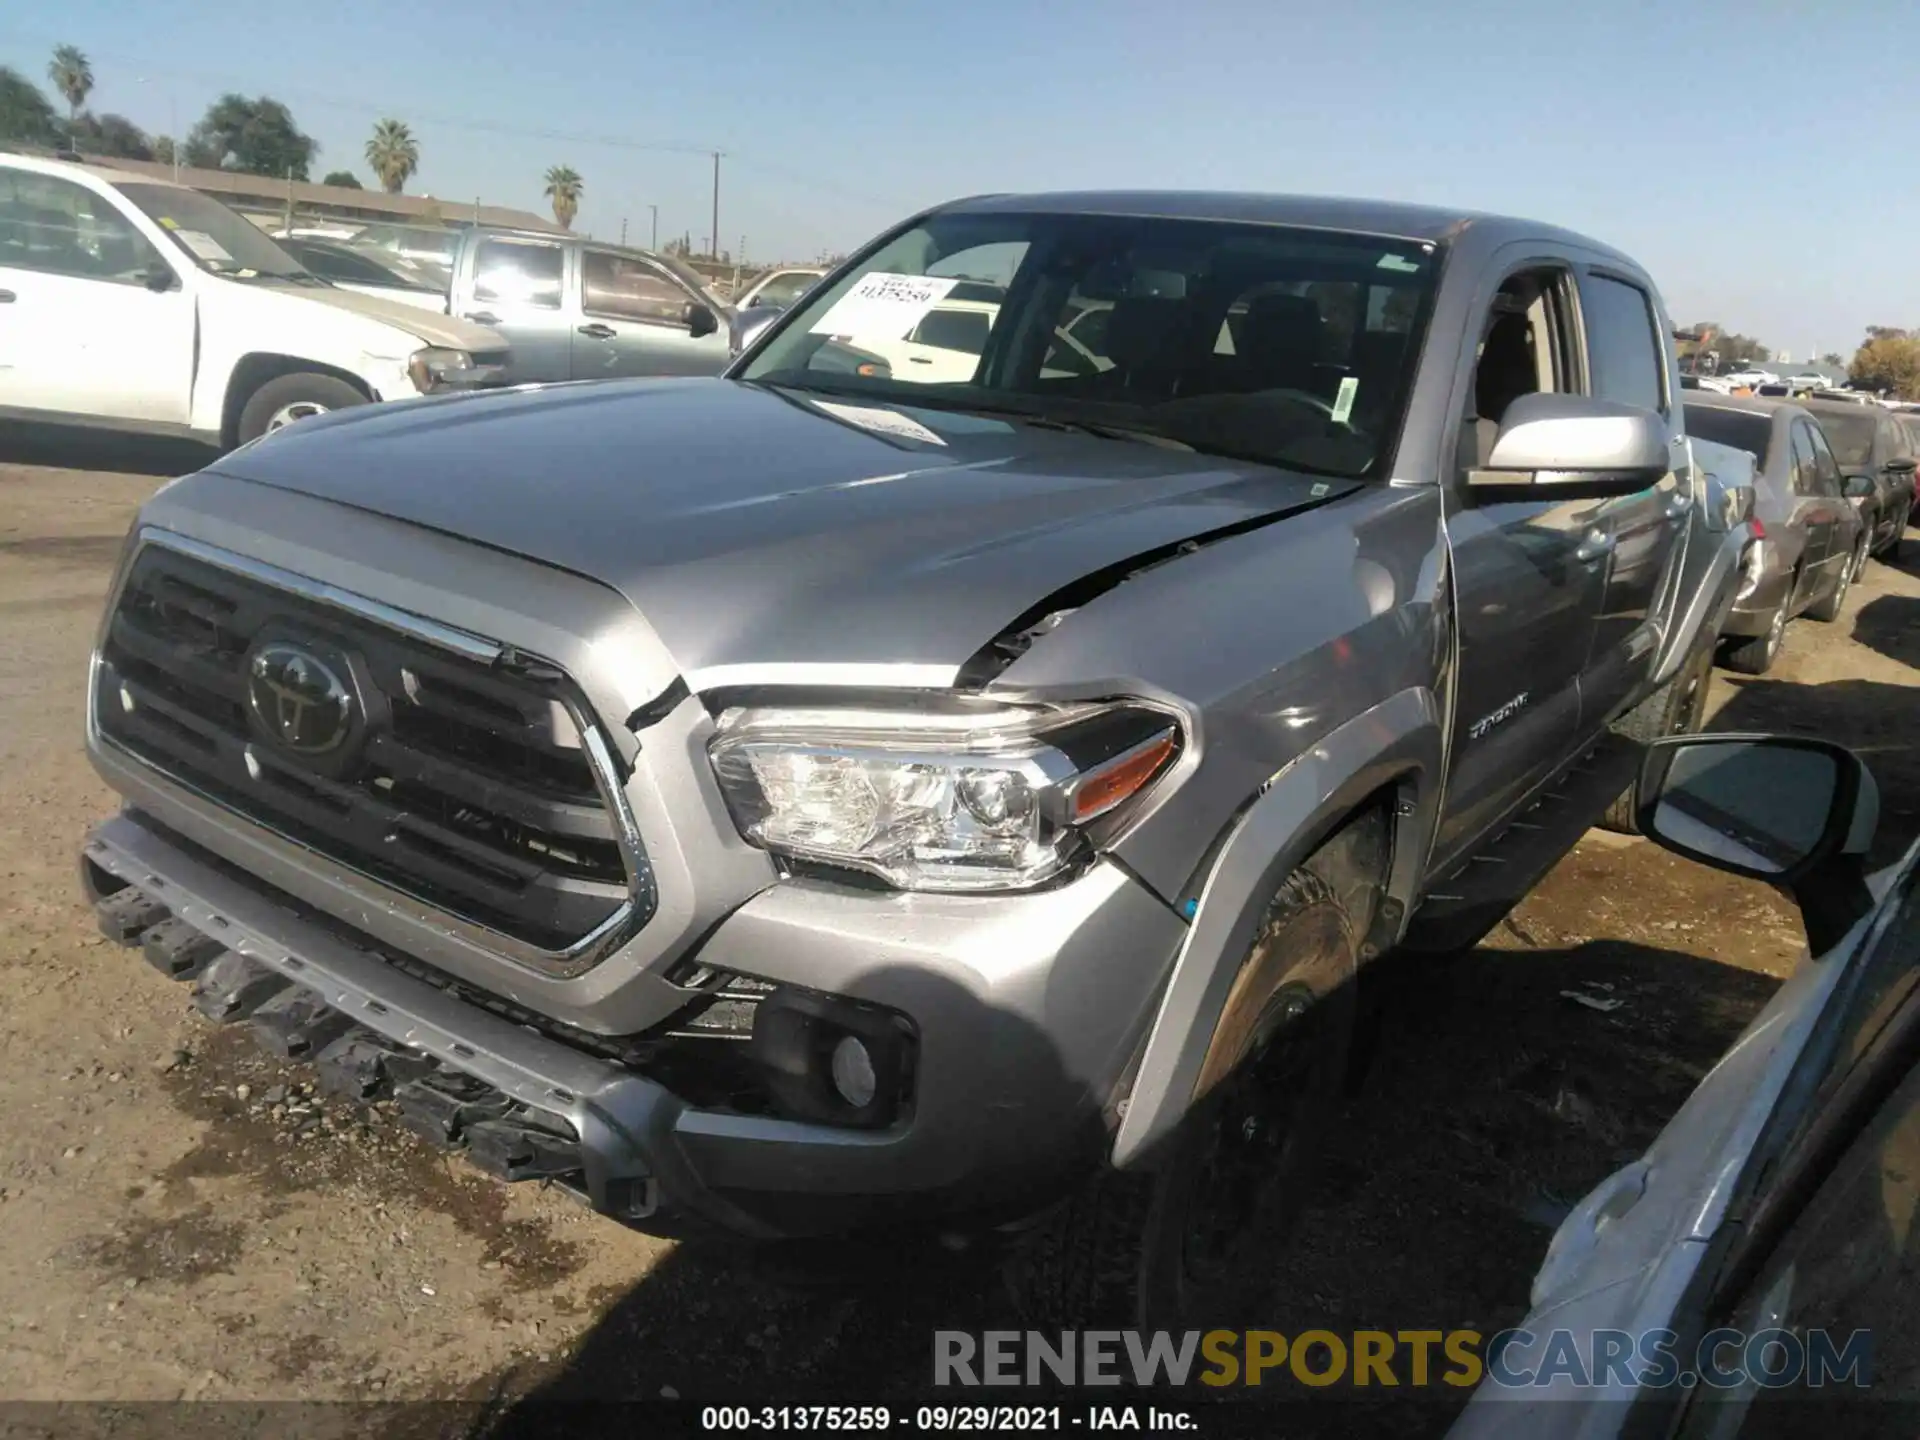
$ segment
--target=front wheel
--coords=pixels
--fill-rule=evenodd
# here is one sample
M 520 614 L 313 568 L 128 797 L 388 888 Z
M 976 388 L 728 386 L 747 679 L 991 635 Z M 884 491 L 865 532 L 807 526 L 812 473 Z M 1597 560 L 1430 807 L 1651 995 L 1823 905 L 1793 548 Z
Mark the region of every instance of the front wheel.
M 1866 551 L 1869 541 L 1863 537 L 1856 547 L 1855 552 L 1841 568 L 1838 579 L 1828 594 L 1808 607 L 1804 614 L 1817 622 L 1829 623 L 1839 618 L 1853 583 L 1865 565 Z
M 244 444 L 303 419 L 367 402 L 366 395 L 345 382 L 331 376 L 308 371 L 279 376 L 261 385 L 248 399 L 242 409 L 236 430 L 237 442 Z
M 1704 642 L 1671 678 L 1613 724 L 1614 734 L 1643 746 L 1661 738 L 1697 733 L 1705 719 L 1710 689 L 1714 645 Z M 1635 804 L 1635 788 L 1631 786 L 1609 806 L 1600 822 L 1601 828 L 1617 833 L 1635 835 L 1640 833 Z
M 1721 662 L 1725 668 L 1738 673 L 1753 675 L 1765 674 L 1772 666 L 1782 645 L 1788 620 L 1788 601 L 1784 597 L 1771 618 L 1768 628 L 1761 636 L 1724 641 Z
M 1298 1214 L 1327 1120 L 1344 1084 L 1354 1025 L 1353 979 L 1362 936 L 1347 904 L 1327 881 L 1305 868 L 1293 873 L 1277 893 L 1239 970 L 1196 1086 L 1197 1098 L 1151 1172 L 1103 1170 L 1027 1237 L 1012 1259 L 1008 1276 L 1022 1309 L 1034 1323 L 1061 1329 L 1096 1323 L 1143 1329 L 1183 1329 L 1257 1319 L 1264 1277 Z M 1327 983 L 1304 984 L 1305 976 L 1326 977 Z

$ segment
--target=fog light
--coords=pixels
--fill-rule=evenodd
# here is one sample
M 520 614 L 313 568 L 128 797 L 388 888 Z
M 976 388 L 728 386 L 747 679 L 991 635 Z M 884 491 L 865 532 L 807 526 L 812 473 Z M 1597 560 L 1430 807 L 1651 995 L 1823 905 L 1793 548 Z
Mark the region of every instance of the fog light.
M 863 1109 L 873 1102 L 877 1092 L 877 1082 L 872 1058 L 864 1042 L 856 1036 L 848 1035 L 840 1039 L 832 1051 L 830 1066 L 831 1079 L 839 1096 L 855 1109 Z

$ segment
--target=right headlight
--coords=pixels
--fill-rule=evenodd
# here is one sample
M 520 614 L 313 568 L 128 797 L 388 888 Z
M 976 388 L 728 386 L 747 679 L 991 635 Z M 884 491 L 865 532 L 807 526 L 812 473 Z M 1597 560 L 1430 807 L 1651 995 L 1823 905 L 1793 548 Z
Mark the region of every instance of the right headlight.
M 785 857 L 867 872 L 903 889 L 976 892 L 1033 888 L 1066 871 L 1085 850 L 1087 827 L 1109 819 L 1164 774 L 1181 748 L 1179 724 L 1165 711 L 1125 703 L 1048 708 L 1019 707 L 946 714 L 827 708 L 745 708 L 724 712 L 709 754 L 731 813 L 744 838 Z

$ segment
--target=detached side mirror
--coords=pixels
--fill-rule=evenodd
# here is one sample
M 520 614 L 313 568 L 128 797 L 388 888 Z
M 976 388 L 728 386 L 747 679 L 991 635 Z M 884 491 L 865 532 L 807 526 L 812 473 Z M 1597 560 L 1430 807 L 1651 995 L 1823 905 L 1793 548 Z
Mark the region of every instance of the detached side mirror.
M 1913 476 L 1919 463 L 1912 457 L 1896 457 L 1888 462 L 1885 468 L 1889 473 L 1905 476 Z
M 691 337 L 697 339 L 716 333 L 718 329 L 718 320 L 712 309 L 705 304 L 693 303 L 686 308 L 686 323 Z
M 1655 485 L 1671 471 L 1669 431 L 1665 420 L 1654 411 L 1588 396 L 1532 393 L 1514 400 L 1506 412 L 1485 466 L 1469 473 L 1469 482 L 1476 490 L 1521 488 L 1573 497 L 1627 494 Z
M 1871 498 L 1875 493 L 1876 486 L 1871 476 L 1864 474 L 1850 474 L 1845 477 L 1844 486 L 1844 494 L 1849 498 Z
M 1864 858 L 1878 824 L 1878 788 L 1863 762 L 1845 747 L 1814 739 L 1750 734 L 1709 734 L 1659 740 L 1649 745 L 1635 793 L 1641 832 L 1668 850 L 1715 868 L 1767 882 L 1791 892 L 1801 908 L 1812 954 L 1829 951 L 1873 906 L 1865 881 Z
M 776 319 L 783 313 L 780 307 L 764 304 L 755 304 L 735 320 L 731 329 L 730 342 L 731 353 L 737 356 L 755 344 Z

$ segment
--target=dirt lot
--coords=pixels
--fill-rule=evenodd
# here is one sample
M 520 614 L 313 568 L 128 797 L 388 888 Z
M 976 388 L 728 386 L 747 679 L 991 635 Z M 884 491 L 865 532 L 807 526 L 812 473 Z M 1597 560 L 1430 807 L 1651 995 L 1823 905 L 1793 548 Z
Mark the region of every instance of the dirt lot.
M 79 753 L 84 664 L 108 569 L 134 507 L 165 476 L 201 463 L 196 451 L 35 436 L 0 440 L 0 956 L 7 996 L 0 1023 L 0 1397 L 11 1399 L 310 1399 L 584 1397 L 790 1398 L 803 1390 L 855 1401 L 912 1394 L 928 1375 L 931 1329 L 1005 1323 L 1006 1305 L 975 1259 L 862 1255 L 830 1267 L 696 1254 L 597 1221 L 560 1196 L 499 1188 L 418 1144 L 386 1117 L 321 1106 L 245 1039 L 190 1017 L 182 991 L 98 938 L 76 894 L 74 853 L 87 823 L 111 803 Z M 1396 971 L 1382 1060 L 1341 1124 L 1329 1179 L 1290 1255 L 1274 1258 L 1276 1329 L 1496 1326 L 1518 1315 L 1550 1229 L 1570 1201 L 1645 1142 L 1791 967 L 1800 941 L 1792 912 L 1772 893 L 1686 865 L 1649 845 L 1591 835 L 1481 950 Z M 1799 730 L 1848 741 L 1866 753 L 1884 788 L 1882 851 L 1896 853 L 1920 826 L 1920 757 L 1908 743 L 1920 654 L 1920 578 L 1876 564 L 1838 625 L 1796 624 L 1781 664 L 1764 680 L 1716 679 L 1720 728 Z M 1378 1406 L 1352 1401 L 1288 1407 L 1288 1433 L 1421 1433 L 1443 1422 L 1453 1396 Z M 1601 1014 L 1562 996 L 1579 985 L 1625 1002 Z

